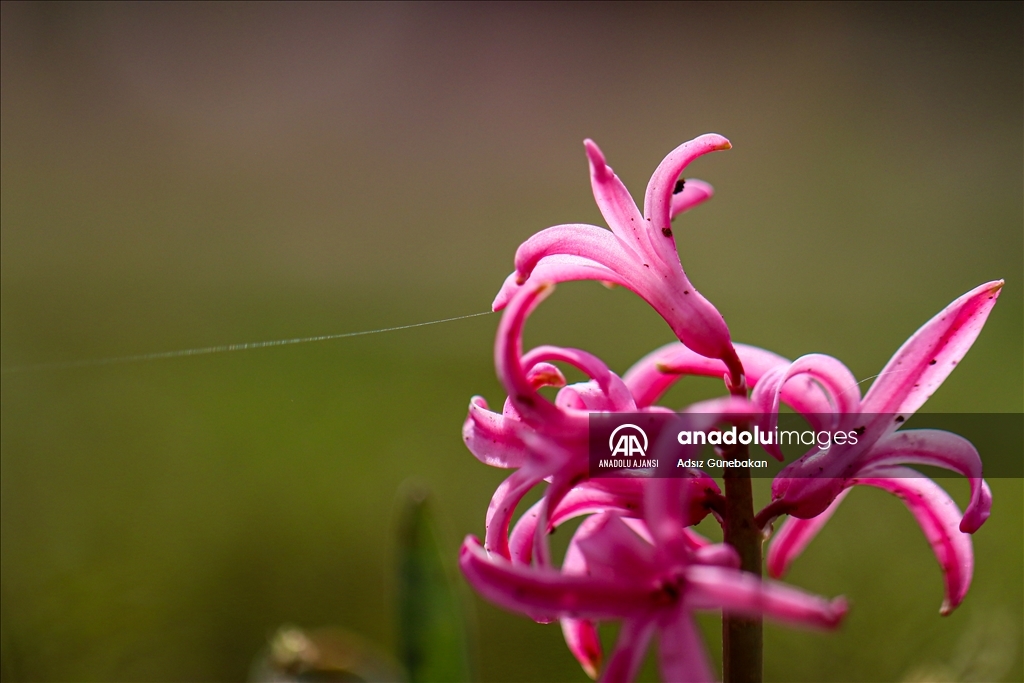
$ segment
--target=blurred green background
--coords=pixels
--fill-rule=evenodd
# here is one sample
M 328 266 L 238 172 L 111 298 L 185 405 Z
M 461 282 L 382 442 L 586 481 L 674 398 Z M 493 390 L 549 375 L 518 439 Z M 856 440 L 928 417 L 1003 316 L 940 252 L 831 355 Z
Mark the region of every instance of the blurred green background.
M 732 139 L 734 150 L 701 159 L 686 172 L 716 186 L 716 199 L 675 222 L 683 263 L 696 286 L 723 311 L 735 338 L 793 357 L 815 351 L 837 355 L 860 377 L 874 375 L 909 334 L 956 296 L 987 280 L 1006 278 L 1002 299 L 970 354 L 926 407 L 933 411 L 1020 412 L 1023 408 L 1022 5 L 994 5 L 458 5 L 2 4 L 2 256 L 2 367 L 364 330 L 486 311 L 523 239 L 550 224 L 602 221 L 592 199 L 581 140 L 592 136 L 637 199 L 662 156 L 685 139 L 714 130 Z M 465 533 L 482 534 L 486 504 L 504 473 L 480 465 L 461 445 L 460 428 L 472 394 L 502 404 L 491 357 L 497 315 L 384 334 L 273 349 L 72 370 L 5 373 L 2 382 L 2 680 L 240 680 L 279 625 L 340 626 L 395 651 L 396 495 L 410 477 L 430 488 L 451 558 Z M 771 627 L 766 634 L 766 675 L 776 681 L 1022 680 L 1023 482 L 993 479 L 994 516 L 974 538 L 977 570 L 968 600 L 952 617 L 939 618 L 942 578 L 921 531 L 899 501 L 877 490 L 857 490 L 793 568 L 793 584 L 852 600 L 853 610 L 839 633 L 813 634 Z M 572 344 L 596 352 L 618 372 L 672 336 L 661 319 L 630 293 L 579 282 L 562 286 L 531 320 L 526 342 Z M 541 626 L 472 598 L 481 680 L 584 681 L 556 625 Z M 673 406 L 718 392 L 715 383 L 691 381 L 672 391 Z M 704 623 L 713 652 L 718 625 L 711 616 Z M 965 483 L 943 480 L 962 505 Z

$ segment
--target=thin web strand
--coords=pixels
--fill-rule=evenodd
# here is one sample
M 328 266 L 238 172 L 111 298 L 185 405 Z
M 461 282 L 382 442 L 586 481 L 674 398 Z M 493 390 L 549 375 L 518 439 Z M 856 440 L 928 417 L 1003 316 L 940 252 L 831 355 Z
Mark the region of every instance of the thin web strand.
M 40 371 L 49 371 L 139 362 L 238 351 L 259 349 L 305 343 L 326 341 L 396 331 L 462 320 L 492 314 L 492 310 L 476 313 L 431 321 L 371 330 L 279 340 L 232 344 L 125 356 L 23 365 L 3 368 L 0 373 L 4 375 Z

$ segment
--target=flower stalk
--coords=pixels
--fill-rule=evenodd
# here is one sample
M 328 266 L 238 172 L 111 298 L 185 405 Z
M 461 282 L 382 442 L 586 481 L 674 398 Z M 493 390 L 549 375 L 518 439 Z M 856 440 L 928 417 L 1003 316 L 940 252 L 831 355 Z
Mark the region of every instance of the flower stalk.
M 740 559 L 740 570 L 762 577 L 762 534 L 755 521 L 750 470 L 745 468 L 726 468 L 724 476 L 725 494 L 724 541 L 738 552 Z M 725 683 L 760 683 L 762 679 L 763 626 L 761 616 L 744 616 L 724 613 L 722 629 L 723 647 L 723 675 Z M 736 444 L 728 453 L 723 453 L 727 459 L 746 459 L 748 455 L 747 445 Z

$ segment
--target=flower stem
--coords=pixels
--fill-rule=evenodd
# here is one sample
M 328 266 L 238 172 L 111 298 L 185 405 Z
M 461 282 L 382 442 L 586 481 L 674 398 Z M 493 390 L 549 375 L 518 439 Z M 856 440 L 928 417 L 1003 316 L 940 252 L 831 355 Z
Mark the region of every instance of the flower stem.
M 762 535 L 754 519 L 753 497 L 750 472 L 749 468 L 726 468 L 724 476 L 726 507 L 724 530 L 724 541 L 736 549 L 741 559 L 741 569 L 761 577 L 762 573 Z M 735 616 L 725 613 L 723 617 L 723 670 L 725 683 L 761 683 L 763 674 L 762 659 L 762 621 L 760 617 L 754 618 Z M 737 445 L 724 454 L 726 459 L 747 459 L 748 447 Z

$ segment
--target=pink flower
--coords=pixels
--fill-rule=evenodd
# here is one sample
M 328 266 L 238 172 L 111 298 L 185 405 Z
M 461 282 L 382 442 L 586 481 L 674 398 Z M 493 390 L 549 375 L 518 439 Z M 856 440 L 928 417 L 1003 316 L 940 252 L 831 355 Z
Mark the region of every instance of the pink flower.
M 720 313 L 691 284 L 681 266 L 671 226 L 673 217 L 712 197 L 711 186 L 697 180 L 678 181 L 679 175 L 691 161 L 711 151 L 730 149 L 731 143 L 720 135 L 706 134 L 679 146 L 666 157 L 655 171 L 648 185 L 642 216 L 624 185 L 608 165 L 596 144 L 589 140 L 585 141 L 595 199 L 612 232 L 586 224 L 558 225 L 537 233 L 520 246 L 515 257 L 516 271 L 507 279 L 493 303 L 494 310 L 501 310 L 526 281 L 561 282 L 575 280 L 595 280 L 624 286 L 645 299 L 668 323 L 680 341 L 698 354 L 723 361 L 737 390 L 742 386 L 743 368 L 733 348 L 727 326 Z
M 512 513 L 524 495 L 544 479 L 552 480 L 543 502 L 552 506 L 573 486 L 586 478 L 588 469 L 587 448 L 590 411 L 636 411 L 637 407 L 623 381 L 595 356 L 580 350 L 551 346 L 538 347 L 524 354 L 522 348 L 522 333 L 527 317 L 553 289 L 554 285 L 542 282 L 532 282 L 520 288 L 504 312 L 495 343 L 495 360 L 499 378 L 509 394 L 501 415 L 490 411 L 483 397 L 473 397 L 463 431 L 464 440 L 471 452 L 484 463 L 494 466 L 517 469 L 495 492 L 487 513 L 485 543 L 488 550 L 508 558 L 507 535 Z M 591 377 L 590 381 L 566 387 L 564 377 L 552 362 L 567 362 Z M 554 404 L 537 391 L 542 386 L 561 386 Z M 547 552 L 539 538 L 537 553 L 543 562 Z
M 723 609 L 732 613 L 767 616 L 800 626 L 834 628 L 847 611 L 843 599 L 830 601 L 738 571 L 739 558 L 731 546 L 710 543 L 686 527 L 693 522 L 693 509 L 687 495 L 700 485 L 681 478 L 636 481 L 643 503 L 643 519 L 635 506 L 637 499 L 602 491 L 589 484 L 568 493 L 555 509 L 551 521 L 557 525 L 578 514 L 594 513 L 578 529 L 570 543 L 561 571 L 545 566 L 525 565 L 523 554 L 512 560 L 487 553 L 473 536 L 465 540 L 460 556 L 460 568 L 476 590 L 488 599 L 508 609 L 541 618 L 561 618 L 568 645 L 591 676 L 600 667 L 601 655 L 594 620 L 623 619 L 618 643 L 601 676 L 604 681 L 628 681 L 634 677 L 652 636 L 658 632 L 661 671 L 665 681 L 706 681 L 715 679 L 693 617 L 693 611 Z
M 796 409 L 818 421 L 831 416 L 833 429 L 853 429 L 860 435 L 856 445 L 834 443 L 826 451 L 816 447 L 786 467 L 773 482 L 771 503 L 757 516 L 763 526 L 782 513 L 791 515 L 773 540 L 768 553 L 768 571 L 778 578 L 824 524 L 852 485 L 867 485 L 882 488 L 902 498 L 921 526 L 942 568 L 947 588 L 941 613 L 948 614 L 963 600 L 972 579 L 973 559 L 970 535 L 988 519 L 992 494 L 983 479 L 981 458 L 969 441 L 948 432 L 927 429 L 896 431 L 941 384 L 974 343 L 997 299 L 1003 281 L 987 283 L 959 297 L 911 336 L 886 365 L 862 400 L 853 374 L 836 359 L 821 355 L 804 356 L 785 368 L 777 367 L 768 371 L 753 392 L 752 401 L 776 420 L 779 403 L 789 394 Z M 939 467 L 961 473 L 971 481 L 971 497 L 965 515 L 936 483 L 901 465 L 913 463 Z

